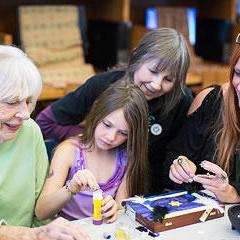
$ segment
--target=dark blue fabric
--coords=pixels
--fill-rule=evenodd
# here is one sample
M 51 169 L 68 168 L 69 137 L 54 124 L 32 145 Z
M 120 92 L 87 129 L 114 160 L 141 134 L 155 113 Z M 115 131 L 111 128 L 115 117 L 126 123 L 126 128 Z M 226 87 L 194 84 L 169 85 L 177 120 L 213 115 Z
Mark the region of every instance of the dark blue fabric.
M 51 161 L 53 151 L 57 145 L 58 143 L 56 140 L 52 139 L 48 139 L 44 141 L 45 143 L 45 144 L 47 151 L 49 161 Z

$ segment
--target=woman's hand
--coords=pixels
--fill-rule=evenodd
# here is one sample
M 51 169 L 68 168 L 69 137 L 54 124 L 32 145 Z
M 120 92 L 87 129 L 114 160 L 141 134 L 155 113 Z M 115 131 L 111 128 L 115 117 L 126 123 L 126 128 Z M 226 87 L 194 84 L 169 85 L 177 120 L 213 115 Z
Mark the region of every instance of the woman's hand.
M 235 203 L 240 201 L 240 198 L 236 191 L 234 187 L 229 184 L 228 177 L 226 173 L 217 165 L 211 162 L 205 160 L 201 163 L 201 167 L 205 169 L 205 170 L 209 172 L 208 174 L 202 174 L 197 175 L 194 177 L 194 181 L 201 183 L 204 188 L 214 193 L 217 198 L 218 199 L 223 202 L 230 203 Z
M 103 216 L 106 220 L 107 219 L 106 223 L 111 223 L 115 221 L 117 218 L 118 207 L 117 202 L 111 197 L 113 196 L 108 195 L 103 199 L 102 206 L 101 210 L 103 214 Z
M 80 170 L 76 173 L 75 173 L 73 177 L 67 184 L 67 188 L 71 193 L 75 193 L 80 191 L 83 190 L 91 189 L 94 190 L 99 189 L 99 186 L 96 180 L 96 179 L 92 173 L 92 172 L 87 169 L 83 169 L 85 170 Z
M 180 184 L 185 183 L 189 183 L 193 182 L 193 178 L 195 174 L 196 170 L 196 165 L 186 157 L 184 156 L 179 156 L 178 158 L 174 160 L 170 168 L 169 174 L 169 178 L 176 183 Z

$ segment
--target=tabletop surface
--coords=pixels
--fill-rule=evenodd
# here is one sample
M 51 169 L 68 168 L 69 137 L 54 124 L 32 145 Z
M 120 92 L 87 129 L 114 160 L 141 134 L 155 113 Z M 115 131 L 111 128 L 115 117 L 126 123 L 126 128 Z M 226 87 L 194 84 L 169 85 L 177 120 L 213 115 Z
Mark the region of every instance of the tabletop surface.
M 238 231 L 232 230 L 230 222 L 227 215 L 227 210 L 229 206 L 226 206 L 224 217 L 212 220 L 207 221 L 203 223 L 199 223 L 186 226 L 162 232 L 161 231 L 159 236 L 154 238 L 149 236 L 147 232 L 140 233 L 136 228 L 139 224 L 128 217 L 124 212 L 120 210 L 117 221 L 111 224 L 104 223 L 98 226 L 92 224 L 92 218 L 87 218 L 80 220 L 74 222 L 80 225 L 90 236 L 94 240 L 100 240 L 104 239 L 103 234 L 107 233 L 111 235 L 111 240 L 118 240 L 115 235 L 116 235 L 116 230 L 121 226 L 122 226 L 130 231 L 131 236 L 130 240 L 152 239 L 156 239 L 183 240 L 191 240 L 189 239 L 198 240 L 240 240 L 240 235 Z

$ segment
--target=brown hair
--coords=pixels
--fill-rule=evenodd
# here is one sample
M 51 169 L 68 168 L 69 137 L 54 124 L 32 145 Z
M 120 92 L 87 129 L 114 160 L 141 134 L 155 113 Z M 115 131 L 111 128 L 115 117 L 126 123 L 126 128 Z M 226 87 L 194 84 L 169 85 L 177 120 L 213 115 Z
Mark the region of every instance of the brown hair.
M 148 160 L 147 156 L 148 152 L 148 107 L 147 102 L 143 93 L 139 88 L 125 79 L 122 79 L 113 84 L 102 93 L 94 103 L 89 113 L 86 118 L 83 132 L 81 136 L 79 136 L 81 142 L 90 147 L 94 147 L 94 134 L 96 126 L 108 115 L 115 110 L 122 108 L 124 113 L 125 118 L 129 128 L 128 137 L 126 145 L 127 151 L 127 158 L 126 177 L 127 191 L 130 197 L 136 194 L 147 194 L 148 182 Z
M 240 135 L 240 114 L 237 94 L 232 82 L 234 74 L 234 68 L 240 56 L 240 48 L 239 43 L 235 49 L 232 56 L 230 67 L 230 80 L 228 89 L 221 108 L 220 115 L 220 119 L 221 123 L 218 131 L 216 137 L 216 141 L 218 142 L 216 151 L 217 157 L 217 163 L 225 172 L 229 173 L 230 169 L 234 156 L 235 152 L 239 145 Z

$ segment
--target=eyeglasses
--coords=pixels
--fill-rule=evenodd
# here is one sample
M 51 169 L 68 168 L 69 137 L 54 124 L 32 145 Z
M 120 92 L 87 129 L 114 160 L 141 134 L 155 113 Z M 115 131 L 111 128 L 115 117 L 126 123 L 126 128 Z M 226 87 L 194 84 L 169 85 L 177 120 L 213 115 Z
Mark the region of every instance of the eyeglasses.
M 240 33 L 239 33 L 236 39 L 236 43 L 239 44 L 240 44 Z

